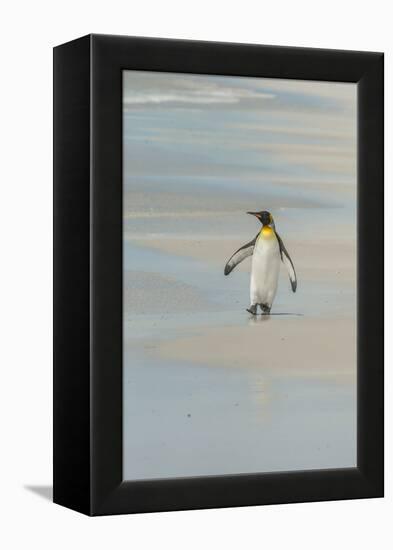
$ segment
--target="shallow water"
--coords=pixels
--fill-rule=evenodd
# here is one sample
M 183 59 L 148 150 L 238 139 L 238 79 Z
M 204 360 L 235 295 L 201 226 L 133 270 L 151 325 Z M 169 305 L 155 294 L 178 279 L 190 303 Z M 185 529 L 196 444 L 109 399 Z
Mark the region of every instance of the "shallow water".
M 126 479 L 139 479 L 312 469 L 350 467 L 356 464 L 356 398 L 354 385 L 303 377 L 296 379 L 277 374 L 270 368 L 250 369 L 242 367 L 234 369 L 148 359 L 142 351 L 125 353 L 124 388 L 126 398 L 124 402 L 124 475 Z

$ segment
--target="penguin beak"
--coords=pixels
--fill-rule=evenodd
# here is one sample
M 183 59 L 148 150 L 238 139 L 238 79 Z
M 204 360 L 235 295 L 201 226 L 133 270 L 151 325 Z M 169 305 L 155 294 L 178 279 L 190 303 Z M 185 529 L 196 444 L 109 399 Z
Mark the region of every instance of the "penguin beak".
M 260 214 L 259 212 L 247 212 L 247 214 L 252 215 L 258 218 L 259 220 Z

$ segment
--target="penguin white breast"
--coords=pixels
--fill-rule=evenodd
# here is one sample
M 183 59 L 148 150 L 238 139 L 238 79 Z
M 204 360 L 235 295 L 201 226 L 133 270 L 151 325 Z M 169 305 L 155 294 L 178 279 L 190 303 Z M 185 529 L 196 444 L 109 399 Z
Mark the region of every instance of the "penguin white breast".
M 254 250 L 252 261 L 250 293 L 251 303 L 266 303 L 271 305 L 276 293 L 280 266 L 280 254 L 278 241 L 273 229 L 269 227 L 264 227 L 261 232 L 257 240 Z

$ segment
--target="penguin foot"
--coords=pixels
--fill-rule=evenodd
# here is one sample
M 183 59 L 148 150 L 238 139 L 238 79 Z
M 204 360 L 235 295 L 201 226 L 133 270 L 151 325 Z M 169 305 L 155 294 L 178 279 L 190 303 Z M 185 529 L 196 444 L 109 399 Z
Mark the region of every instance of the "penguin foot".
M 267 304 L 259 304 L 260 307 L 263 313 L 263 314 L 268 315 L 270 314 L 271 308 L 272 307 Z
M 250 305 L 250 306 L 247 310 L 250 314 L 255 315 L 257 315 L 257 304 L 252 304 L 254 305 Z

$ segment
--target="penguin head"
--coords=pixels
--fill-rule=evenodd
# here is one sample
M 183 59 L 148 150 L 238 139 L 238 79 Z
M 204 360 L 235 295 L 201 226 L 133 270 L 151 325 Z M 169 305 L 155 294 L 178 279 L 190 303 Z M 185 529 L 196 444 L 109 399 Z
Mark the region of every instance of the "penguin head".
M 272 215 L 267 211 L 262 211 L 258 212 L 248 212 L 246 213 L 254 216 L 257 217 L 264 227 L 265 226 L 270 226 L 274 227 L 274 221 Z

